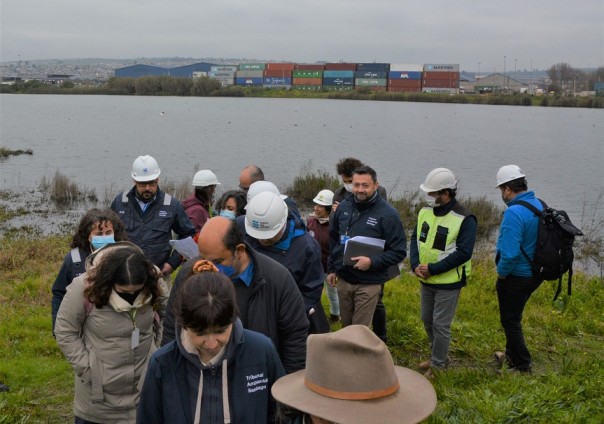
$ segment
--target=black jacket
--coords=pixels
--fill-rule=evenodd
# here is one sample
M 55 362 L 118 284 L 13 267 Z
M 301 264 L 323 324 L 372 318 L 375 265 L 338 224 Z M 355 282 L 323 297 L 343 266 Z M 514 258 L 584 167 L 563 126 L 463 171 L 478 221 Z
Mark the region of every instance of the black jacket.
M 382 284 L 388 280 L 387 268 L 400 262 L 406 257 L 406 238 L 402 223 L 397 211 L 380 196 L 379 191 L 376 191 L 375 196 L 367 202 L 357 203 L 352 195 L 341 202 L 330 222 L 330 255 L 328 263 L 328 272 L 333 273 L 352 284 Z M 385 240 L 384 252 L 370 257 L 371 261 L 371 268 L 365 272 L 343 264 L 344 245 L 341 236 L 353 237 L 362 236 L 377 238 Z
M 130 241 L 141 248 L 149 260 L 161 269 L 164 263 L 169 263 L 175 270 L 182 261 L 176 250 L 171 255 L 172 249 L 169 243 L 172 237 L 173 230 L 180 239 L 195 235 L 196 233 L 180 202 L 176 199 L 158 189 L 156 196 L 150 203 L 145 212 L 143 213 L 135 197 L 135 187 L 128 192 L 119 193 L 112 203 L 111 207 L 121 218 Z
M 253 263 L 252 293 L 247 306 L 247 323 L 243 323 L 246 329 L 259 332 L 270 338 L 276 347 L 286 372 L 290 373 L 305 368 L 306 350 L 306 340 L 308 333 L 309 323 L 306 316 L 303 298 L 290 272 L 283 266 L 272 259 L 255 251 L 248 245 L 246 249 Z M 196 260 L 192 259 L 183 266 L 175 280 L 169 299 L 166 318 L 164 319 L 162 345 L 166 344 L 175 339 L 175 320 L 173 310 L 174 298 Z

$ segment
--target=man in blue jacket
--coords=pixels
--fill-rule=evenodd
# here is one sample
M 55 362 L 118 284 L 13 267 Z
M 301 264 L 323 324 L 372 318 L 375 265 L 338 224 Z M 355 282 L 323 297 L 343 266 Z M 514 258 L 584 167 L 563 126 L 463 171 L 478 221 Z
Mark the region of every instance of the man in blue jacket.
M 150 261 L 160 268 L 164 276 L 170 275 L 180 264 L 182 260 L 180 256 L 176 251 L 172 252 L 169 242 L 174 231 L 180 239 L 195 235 L 195 230 L 179 201 L 168 194 L 161 191 L 159 187 L 159 176 L 161 172 L 157 162 L 152 156 L 140 156 L 133 162 L 132 175 L 135 185 L 130 191 L 118 194 L 113 201 L 111 207 L 119 216 L 123 223 L 128 236 L 129 240 L 141 248 Z
M 519 372 L 531 372 L 531 357 L 524 338 L 521 320 L 525 306 L 532 293 L 538 288 L 542 280 L 533 276 L 531 263 L 525 256 L 529 257 L 531 261 L 534 257 L 537 242 L 539 218 L 524 206 L 517 203 L 522 199 L 542 211 L 542 206 L 533 191 L 528 191 L 525 175 L 517 165 L 505 165 L 497 172 L 497 186 L 500 190 L 502 199 L 507 205 L 500 228 L 496 248 L 496 258 L 498 278 L 496 284 L 500 314 L 500 320 L 506 336 L 506 352 L 494 352 L 494 358 L 502 364 L 507 363 L 510 369 Z
M 382 286 L 387 280 L 387 271 L 389 267 L 402 261 L 406 255 L 406 237 L 398 212 L 381 197 L 378 191 L 377 173 L 371 167 L 363 166 L 353 171 L 353 195 L 342 201 L 338 207 L 330 223 L 330 254 L 328 262 L 328 284 L 338 287 L 342 325 L 360 324 L 370 326 Z M 350 258 L 355 265 L 345 265 L 343 260 L 346 242 L 354 236 L 364 236 L 384 240 L 384 249 L 381 253 L 368 256 L 361 255 Z

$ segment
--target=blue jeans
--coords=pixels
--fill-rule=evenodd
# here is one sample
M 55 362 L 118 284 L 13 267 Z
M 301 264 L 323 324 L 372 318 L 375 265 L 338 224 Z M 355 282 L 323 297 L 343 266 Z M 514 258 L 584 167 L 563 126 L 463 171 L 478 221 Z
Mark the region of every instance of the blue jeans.
M 531 356 L 526 344 L 523 334 L 522 323 L 522 317 L 525 306 L 532 293 L 539 287 L 542 281 L 531 277 L 523 277 L 509 276 L 504 279 L 498 279 L 496 283 L 496 287 L 499 305 L 500 317 L 500 321 L 506 336 L 506 348 L 505 353 L 510 366 L 521 371 L 528 371 L 531 367 Z
M 435 368 L 443 368 L 446 366 L 451 337 L 451 326 L 455 313 L 461 289 L 461 288 L 450 290 L 435 287 L 434 285 L 421 284 L 421 318 L 424 324 L 424 328 L 430 340 L 431 346 L 431 366 Z

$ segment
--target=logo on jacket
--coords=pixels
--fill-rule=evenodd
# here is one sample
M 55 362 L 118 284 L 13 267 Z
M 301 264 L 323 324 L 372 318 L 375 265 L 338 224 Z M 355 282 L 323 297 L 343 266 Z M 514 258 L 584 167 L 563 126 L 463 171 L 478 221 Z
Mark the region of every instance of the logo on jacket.
M 267 390 L 268 380 L 262 372 L 258 374 L 246 375 L 248 393 L 253 393 L 259 391 L 263 391 Z
M 367 225 L 374 226 L 376 226 L 378 222 L 377 218 L 369 217 L 367 221 Z

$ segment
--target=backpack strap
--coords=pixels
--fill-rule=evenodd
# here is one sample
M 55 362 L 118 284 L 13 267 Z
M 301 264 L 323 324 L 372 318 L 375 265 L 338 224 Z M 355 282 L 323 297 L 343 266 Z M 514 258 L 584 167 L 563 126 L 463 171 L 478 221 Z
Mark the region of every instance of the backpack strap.
M 518 199 L 517 204 L 522 206 L 530 210 L 535 216 L 540 217 L 543 213 L 540 211 L 534 206 L 528 202 L 523 200 L 519 200 Z M 533 260 L 531 260 L 529 256 L 521 246 L 520 248 L 521 252 L 529 263 L 532 265 L 533 264 Z M 544 208 L 546 207 L 545 203 L 542 200 L 538 199 L 542 204 Z

